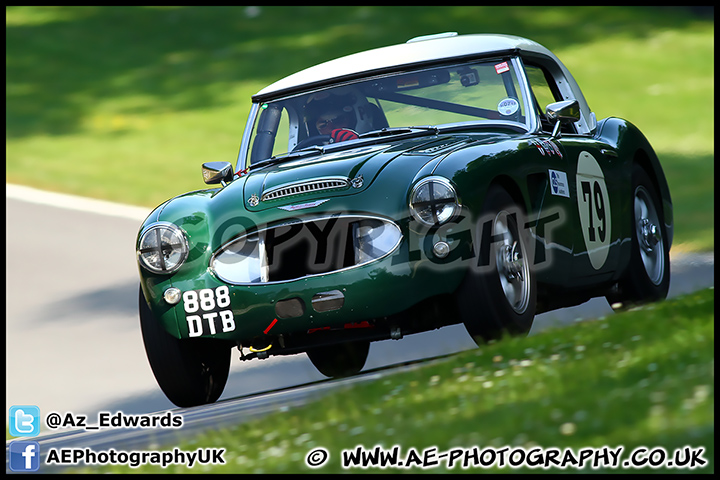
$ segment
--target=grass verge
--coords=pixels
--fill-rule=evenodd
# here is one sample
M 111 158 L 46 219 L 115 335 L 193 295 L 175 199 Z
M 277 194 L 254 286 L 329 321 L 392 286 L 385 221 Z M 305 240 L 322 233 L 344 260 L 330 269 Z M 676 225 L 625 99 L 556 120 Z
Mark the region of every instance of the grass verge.
M 399 446 L 401 459 L 412 449 L 419 452 L 436 446 L 438 454 L 455 448 L 492 447 L 559 449 L 622 448 L 621 461 L 627 460 L 636 447 L 663 448 L 669 456 L 682 447 L 702 448 L 707 465 L 684 473 L 714 472 L 714 289 L 708 289 L 623 313 L 547 331 L 525 338 L 511 338 L 371 382 L 357 385 L 331 394 L 314 403 L 203 434 L 177 445 L 179 449 L 223 448 L 225 465 L 168 466 L 112 467 L 82 470 L 95 472 L 202 473 L 331 473 L 347 471 L 341 467 L 342 450 Z M 354 472 L 536 472 L 545 470 L 528 468 L 463 468 L 459 462 L 449 471 L 447 458 L 431 469 L 358 469 Z M 304 463 L 308 453 L 321 446 L 329 452 L 328 463 L 315 471 Z M 680 472 L 673 468 L 595 469 L 587 464 L 580 472 Z M 547 471 L 579 471 L 572 467 L 562 470 L 554 467 Z

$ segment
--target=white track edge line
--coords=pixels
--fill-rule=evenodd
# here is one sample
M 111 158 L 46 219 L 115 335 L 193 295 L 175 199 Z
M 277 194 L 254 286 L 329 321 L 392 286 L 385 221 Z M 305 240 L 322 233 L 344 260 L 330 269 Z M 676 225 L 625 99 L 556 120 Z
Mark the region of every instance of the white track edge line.
M 6 198 L 32 203 L 51 206 L 73 210 L 88 212 L 140 221 L 144 221 L 153 209 L 149 208 L 123 204 L 73 195 L 45 191 L 25 186 L 6 183 Z

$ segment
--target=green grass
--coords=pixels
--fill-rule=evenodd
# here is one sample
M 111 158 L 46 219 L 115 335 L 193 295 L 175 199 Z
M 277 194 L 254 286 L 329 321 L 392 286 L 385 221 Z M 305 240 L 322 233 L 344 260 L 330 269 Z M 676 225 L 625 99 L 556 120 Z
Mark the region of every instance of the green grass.
M 714 154 L 693 155 L 677 153 L 669 153 L 660 157 L 667 178 L 675 209 L 674 221 L 675 225 L 675 242 L 672 247 L 673 251 L 683 250 L 690 251 L 712 251 L 714 246 L 714 171 L 713 166 Z
M 319 62 L 358 51 L 401 42 L 418 35 L 443 31 L 508 33 L 532 38 L 554 51 L 572 71 L 599 119 L 610 115 L 626 118 L 641 128 L 657 151 L 668 174 L 678 221 L 675 245 L 689 250 L 712 250 L 714 246 L 713 166 L 714 152 L 714 19 L 695 16 L 683 8 L 640 7 L 97 7 L 6 7 L 6 172 L 7 182 L 151 207 L 178 193 L 203 187 L 199 165 L 206 161 L 235 161 L 252 94 L 274 80 Z
M 681 447 L 704 448 L 705 467 L 691 472 L 714 472 L 714 292 L 713 288 L 627 312 L 542 332 L 527 338 L 512 338 L 421 365 L 418 369 L 394 374 L 330 394 L 311 404 L 199 435 L 176 446 L 189 452 L 201 448 L 224 448 L 224 466 L 194 468 L 141 466 L 137 469 L 114 467 L 91 470 L 95 472 L 293 473 L 314 471 L 305 466 L 305 457 L 313 448 L 323 447 L 329 451 L 330 460 L 318 473 L 343 472 L 339 462 L 343 451 L 362 445 L 369 450 L 377 445 L 389 449 L 398 444 L 403 452 L 437 447 L 438 452 L 475 447 L 571 448 L 576 452 L 585 447 L 624 447 L 623 461 L 636 447 L 664 448 L 669 455 Z M 629 472 L 656 473 L 679 471 L 647 468 Z M 447 463 L 442 463 L 430 472 L 446 472 Z M 154 446 L 159 451 L 171 451 L 174 445 Z M 531 469 L 512 470 L 505 468 L 502 472 L 539 472 Z M 499 471 L 485 468 L 471 471 Z M 389 468 L 386 472 L 406 472 Z

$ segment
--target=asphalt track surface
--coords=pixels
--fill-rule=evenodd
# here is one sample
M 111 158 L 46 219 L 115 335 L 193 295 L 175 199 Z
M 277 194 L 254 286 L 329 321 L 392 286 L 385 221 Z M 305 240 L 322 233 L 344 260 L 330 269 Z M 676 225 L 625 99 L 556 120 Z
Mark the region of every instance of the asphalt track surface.
M 138 278 L 134 247 L 138 226 L 149 210 L 50 194 L 8 185 L 6 196 L 6 411 L 13 405 L 38 405 L 43 417 L 51 412 L 87 415 L 89 424 L 95 423 L 99 412 L 138 414 L 171 410 L 184 416 L 182 435 L 228 422 L 233 423 L 310 401 L 336 386 L 354 382 L 372 381 L 395 368 L 413 368 L 413 362 L 475 348 L 475 344 L 461 325 L 371 344 L 368 361 L 362 373 L 350 379 L 327 381 L 303 354 L 242 362 L 234 350 L 230 378 L 223 394 L 217 404 L 189 409 L 177 409 L 159 390 L 145 357 L 137 314 Z M 179 435 L 179 431 L 117 430 L 84 431 L 77 429 L 48 430 L 44 423 L 39 437 L 32 438 L 43 446 L 74 445 L 102 449 L 109 446 L 126 449 L 162 443 L 163 436 Z M 671 254 L 672 272 L 670 297 L 714 285 L 714 254 Z M 538 315 L 530 335 L 546 328 L 613 314 L 605 299 L 594 299 L 582 305 Z

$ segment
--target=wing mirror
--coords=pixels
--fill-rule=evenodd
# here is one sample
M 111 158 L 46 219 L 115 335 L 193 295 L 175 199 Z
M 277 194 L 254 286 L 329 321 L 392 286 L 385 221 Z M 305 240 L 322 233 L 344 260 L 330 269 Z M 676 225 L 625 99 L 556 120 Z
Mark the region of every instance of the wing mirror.
M 208 162 L 202 164 L 202 171 L 203 179 L 206 184 L 215 184 L 220 183 L 223 187 L 233 178 L 233 168 L 230 162 Z
M 551 123 L 555 122 L 554 128 L 552 134 L 553 138 L 560 138 L 560 128 L 563 123 L 573 123 L 580 120 L 580 112 L 578 100 L 573 99 L 553 103 L 546 106 L 546 114 L 547 118 Z

